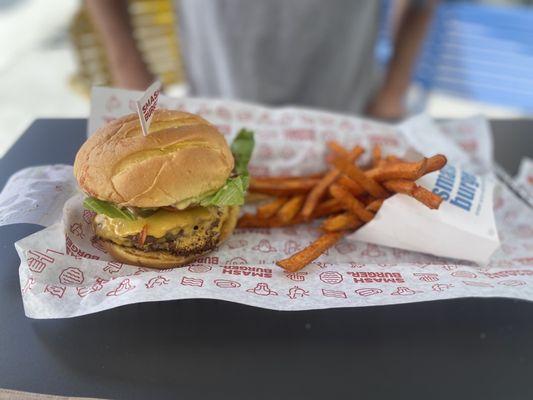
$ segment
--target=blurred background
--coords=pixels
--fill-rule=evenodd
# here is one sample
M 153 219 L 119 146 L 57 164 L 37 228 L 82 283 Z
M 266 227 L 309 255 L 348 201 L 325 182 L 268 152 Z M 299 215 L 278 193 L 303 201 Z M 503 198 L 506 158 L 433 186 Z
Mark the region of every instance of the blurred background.
M 437 5 L 412 72 L 412 78 L 406 98 L 407 114 L 426 112 L 437 118 L 462 117 L 481 113 L 491 118 L 518 118 L 533 115 L 533 1 L 441 1 Z M 44 0 L 0 0 L 0 85 L 0 158 L 35 117 L 87 117 L 89 110 L 90 86 L 95 85 L 112 85 L 109 65 L 101 39 L 82 1 Z M 178 22 L 172 0 L 129 0 L 128 12 L 135 38 L 147 67 L 164 82 L 166 94 L 177 96 L 186 95 L 188 91 L 182 60 Z M 405 4 L 404 0 L 383 0 L 379 2 L 382 9 L 378 38 L 375 48 L 375 57 L 379 65 L 386 67 L 391 58 L 395 34 L 395 21 Z

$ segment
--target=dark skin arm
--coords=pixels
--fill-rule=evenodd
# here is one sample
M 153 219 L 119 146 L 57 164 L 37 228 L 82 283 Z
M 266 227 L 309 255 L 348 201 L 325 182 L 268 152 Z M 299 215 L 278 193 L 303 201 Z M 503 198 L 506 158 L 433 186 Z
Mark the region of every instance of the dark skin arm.
M 394 51 L 382 85 L 375 97 L 369 104 L 367 111 L 368 115 L 376 118 L 393 120 L 403 117 L 406 112 L 404 102 L 406 93 L 411 82 L 411 77 L 416 60 L 434 13 L 437 1 L 433 0 L 417 7 L 409 3 L 403 3 L 403 10 L 398 10 L 400 14 L 397 21 Z
M 421 7 L 413 7 L 409 1 L 401 3 L 404 7 L 398 15 L 395 44 L 392 58 L 382 86 L 368 106 L 367 113 L 373 117 L 387 119 L 398 119 L 405 115 L 404 98 L 410 83 L 412 70 L 418 53 L 434 11 L 436 0 L 431 0 Z M 114 86 L 130 89 L 146 89 L 154 79 L 144 63 L 140 53 L 133 38 L 127 10 L 127 2 L 123 0 L 84 0 L 97 32 L 101 35 L 109 62 Z
M 127 9 L 127 2 L 124 0 L 86 0 L 85 2 L 88 12 L 97 32 L 101 37 L 106 53 L 109 62 L 113 85 L 122 88 L 144 90 L 153 82 L 154 78 L 143 61 L 132 34 L 129 17 Z

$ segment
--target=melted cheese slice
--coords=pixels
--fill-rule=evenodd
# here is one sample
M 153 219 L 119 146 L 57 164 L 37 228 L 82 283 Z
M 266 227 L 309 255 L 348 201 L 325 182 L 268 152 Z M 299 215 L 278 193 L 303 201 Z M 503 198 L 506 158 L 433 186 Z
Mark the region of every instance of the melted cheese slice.
M 133 221 L 117 218 L 112 218 L 99 214 L 95 220 L 98 226 L 98 235 L 107 238 L 125 237 L 139 233 L 146 224 L 147 228 L 147 235 L 159 238 L 163 237 L 166 233 L 171 232 L 201 224 L 207 221 L 212 221 L 216 216 L 216 208 L 195 207 L 190 209 L 179 211 L 169 211 L 161 209 L 156 212 L 152 215 L 146 218 L 139 218 Z

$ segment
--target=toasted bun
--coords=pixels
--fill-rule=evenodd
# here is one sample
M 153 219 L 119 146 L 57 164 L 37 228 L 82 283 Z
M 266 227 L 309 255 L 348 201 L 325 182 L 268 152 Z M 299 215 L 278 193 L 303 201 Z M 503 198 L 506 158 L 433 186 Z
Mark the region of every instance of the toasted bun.
M 74 174 L 81 188 L 88 194 L 94 197 L 121 205 L 144 207 L 159 207 L 169 205 L 219 189 L 225 182 L 233 169 L 234 161 L 230 150 L 224 138 L 215 127 L 199 116 L 179 111 L 156 110 L 151 123 L 149 135 L 143 136 L 139 120 L 137 114 L 131 114 L 111 122 L 102 127 L 81 146 L 74 163 Z
M 187 264 L 205 253 L 198 254 L 187 256 L 176 256 L 164 251 L 145 252 L 141 250 L 134 248 L 122 246 L 108 241 L 106 241 L 103 246 L 113 258 L 119 261 L 127 264 L 159 269 L 165 269 L 177 267 Z M 230 208 L 228 217 L 222 226 L 218 244 L 224 242 L 231 234 L 235 228 L 239 213 L 239 207 L 235 206 Z

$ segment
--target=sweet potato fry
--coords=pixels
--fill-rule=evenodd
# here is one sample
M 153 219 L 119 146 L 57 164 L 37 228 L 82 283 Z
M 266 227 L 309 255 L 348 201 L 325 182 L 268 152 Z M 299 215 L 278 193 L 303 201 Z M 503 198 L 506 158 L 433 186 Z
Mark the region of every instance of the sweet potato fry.
M 347 150 L 341 145 L 336 141 L 331 141 L 327 142 L 327 145 L 331 151 L 335 153 L 339 156 L 347 158 L 350 156 L 350 152 Z
M 378 199 L 371 201 L 366 207 L 365 206 L 366 210 L 376 213 L 378 212 L 382 205 L 384 201 L 384 199 Z
M 364 148 L 361 146 L 357 145 L 351 149 L 349 159 L 353 162 L 357 161 L 361 155 L 365 152 Z
M 416 184 L 412 181 L 404 179 L 394 179 L 396 180 L 391 180 L 383 183 L 386 189 L 392 192 L 397 193 L 401 193 L 411 195 L 416 187 Z
M 301 180 L 310 179 L 319 179 L 323 177 L 325 173 L 321 172 L 317 173 L 305 175 L 300 175 L 296 176 L 292 175 L 265 176 L 256 175 L 252 176 L 252 180 L 263 181 L 261 182 L 283 183 L 287 181 Z
M 365 172 L 366 176 L 378 182 L 395 179 L 403 179 L 416 180 L 422 176 L 426 172 L 427 164 L 427 159 L 425 158 L 417 162 L 399 162 L 380 166 L 369 170 Z
M 343 232 L 328 232 L 321 236 L 307 247 L 300 251 L 294 254 L 290 257 L 276 262 L 277 265 L 291 272 L 295 272 L 301 269 L 317 258 L 326 250 L 332 246 L 343 236 Z
M 312 190 L 308 194 L 302 209 L 302 214 L 304 217 L 304 219 L 309 219 L 318 203 L 327 191 L 328 187 L 332 184 L 337 180 L 341 173 L 340 171 L 335 168 L 328 172 Z M 348 155 L 348 159 L 353 162 L 359 157 L 363 154 L 364 150 L 361 146 L 355 146 Z
M 406 194 L 411 196 L 425 205 L 431 209 L 438 209 L 442 201 L 442 198 L 436 194 L 431 192 L 424 188 L 417 185 L 414 182 L 406 180 L 392 180 L 384 183 L 384 186 L 389 190 L 393 192 Z
M 277 219 L 282 223 L 286 223 L 293 219 L 293 218 L 300 210 L 302 206 L 304 199 L 304 195 L 298 195 L 289 199 L 278 211 L 276 215 Z
M 247 204 L 251 204 L 258 203 L 271 200 L 273 196 L 266 194 L 254 192 L 247 192 L 245 199 L 245 203 Z
M 338 200 L 334 199 L 329 199 L 319 204 L 315 209 L 312 215 L 313 218 L 319 218 L 338 212 L 343 210 L 343 206 Z
M 329 186 L 335 182 L 341 173 L 337 169 L 333 169 L 328 172 L 312 190 L 308 194 L 302 209 L 302 216 L 308 220 L 311 216 L 315 208 L 320 200 L 326 192 Z
M 238 221 L 237 226 L 239 228 L 275 228 L 296 225 L 304 222 L 303 218 L 297 215 L 289 221 L 285 222 L 280 221 L 276 216 L 266 219 L 260 218 L 256 215 L 248 213 L 242 215 Z
M 285 197 L 279 197 L 257 208 L 257 216 L 262 219 L 269 218 L 275 215 L 278 211 L 289 199 Z
M 298 194 L 303 194 L 308 192 L 319 182 L 319 178 L 304 178 L 300 179 L 296 178 L 289 178 L 277 181 L 271 181 L 270 178 L 252 178 L 250 182 L 249 191 L 267 194 L 277 196 L 288 196 Z
M 346 212 L 341 214 L 335 215 L 328 218 L 322 223 L 321 228 L 326 231 L 332 232 L 346 230 L 350 230 L 355 229 L 362 225 L 362 221 L 350 212 Z
M 333 165 L 365 189 L 369 193 L 373 196 L 379 198 L 383 198 L 388 196 L 388 195 L 384 188 L 371 177 L 367 176 L 363 171 L 356 166 L 351 163 L 348 159 L 341 157 L 332 160 Z
M 358 200 L 354 197 L 345 189 L 339 185 L 335 184 L 330 187 L 330 192 L 334 198 L 338 200 L 344 207 L 347 210 L 354 214 L 360 219 L 365 222 L 369 221 L 374 217 L 373 213 L 365 209 L 365 206 Z
M 431 209 L 438 209 L 443 200 L 440 196 L 418 185 L 412 193 L 413 197 Z
M 387 155 L 385 158 L 386 163 L 393 163 L 402 162 L 402 159 L 394 155 Z
M 357 197 L 365 193 L 365 189 L 362 187 L 356 182 L 350 178 L 345 175 L 342 175 L 338 178 L 337 183 L 339 184 L 349 191 L 352 195 Z
M 257 215 L 246 213 L 238 221 L 237 227 L 242 228 L 269 228 L 290 226 L 306 222 L 300 213 L 294 217 L 290 221 L 284 222 L 280 221 L 278 217 L 275 215 L 270 218 L 261 218 Z M 342 205 L 335 199 L 329 199 L 319 204 L 312 214 L 312 219 L 325 217 L 326 216 L 343 211 Z
M 427 159 L 426 169 L 425 173 L 430 173 L 441 169 L 445 166 L 447 162 L 447 158 L 443 155 L 441 154 L 437 154 Z
M 372 152 L 372 165 L 375 167 L 377 167 L 382 159 L 382 150 L 380 145 L 378 144 L 377 144 L 373 147 Z

